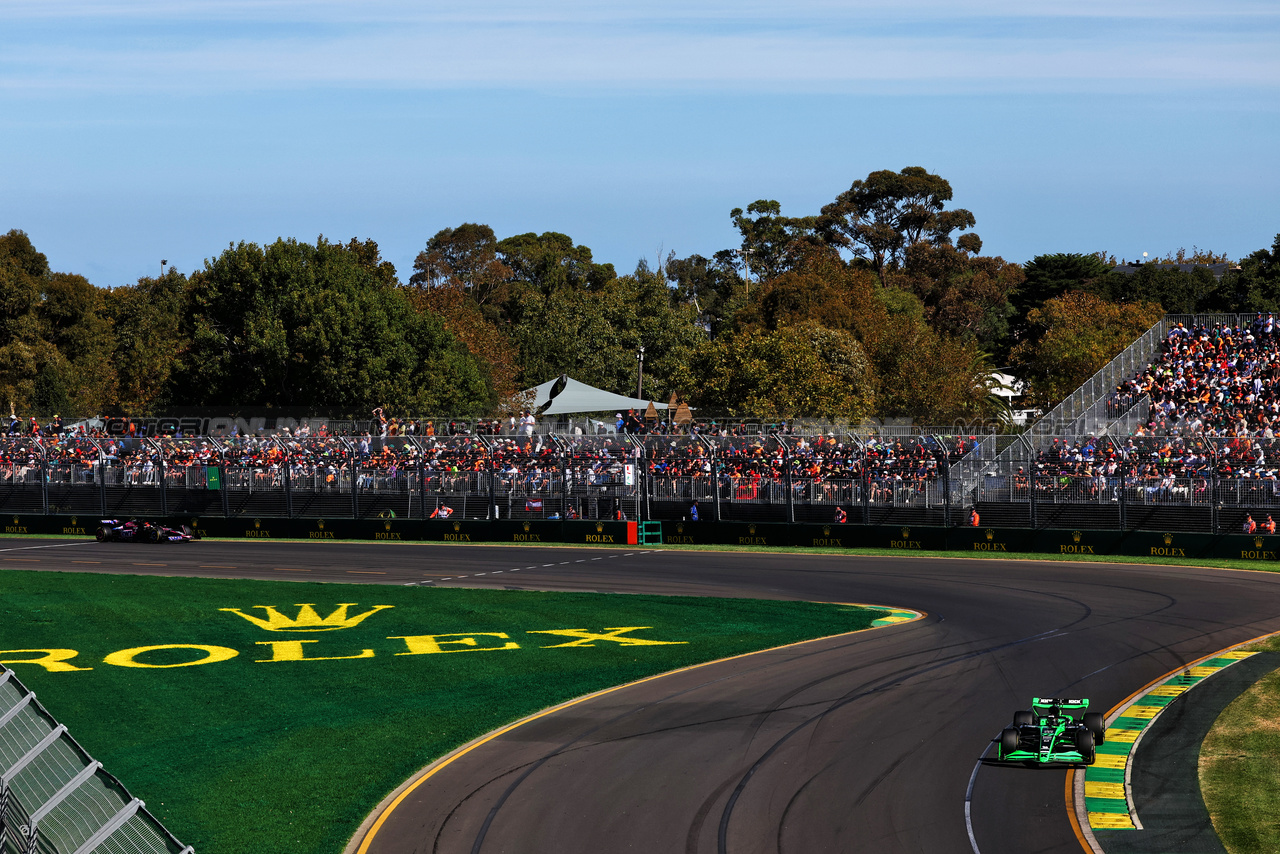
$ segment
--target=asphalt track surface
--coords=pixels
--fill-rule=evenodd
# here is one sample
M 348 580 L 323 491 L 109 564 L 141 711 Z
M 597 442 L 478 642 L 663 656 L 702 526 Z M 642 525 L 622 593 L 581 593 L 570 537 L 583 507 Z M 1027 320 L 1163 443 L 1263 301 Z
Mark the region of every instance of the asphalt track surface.
M 1145 684 L 1201 656 L 1280 628 L 1280 576 L 1265 573 L 1134 565 L 780 554 L 338 543 L 206 542 L 160 546 L 0 540 L 0 568 L 405 584 L 775 598 L 890 604 L 924 611 L 924 620 L 718 663 L 631 686 L 539 719 L 483 744 L 420 784 L 393 810 L 367 849 L 374 854 L 421 852 L 795 852 L 898 852 L 1022 854 L 1083 851 L 1065 805 L 1065 770 L 1001 766 L 982 759 L 991 739 L 1033 695 L 1086 696 L 1103 712 Z

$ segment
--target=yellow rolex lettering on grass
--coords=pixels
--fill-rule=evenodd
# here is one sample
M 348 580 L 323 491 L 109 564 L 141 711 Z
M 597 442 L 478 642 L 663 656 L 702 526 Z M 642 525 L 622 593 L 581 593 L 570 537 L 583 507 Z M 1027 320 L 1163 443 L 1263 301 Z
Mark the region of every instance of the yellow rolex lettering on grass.
M 93 668 L 79 667 L 66 663 L 79 654 L 76 650 L 68 649 L 18 649 L 0 651 L 0 664 L 33 664 L 43 667 L 50 672 L 62 672 L 92 670 Z M 20 658 L 10 657 L 17 655 L 24 656 Z
M 408 651 L 395 654 L 400 656 L 514 649 L 519 649 L 519 645 L 511 641 L 508 634 L 504 632 L 466 632 L 411 636 L 395 636 L 387 638 L 405 640 Z M 476 641 L 477 637 L 482 638 L 493 637 L 507 642 L 496 645 L 489 642 L 482 646 Z M 444 649 L 445 644 L 466 647 L 461 649 Z
M 274 605 L 257 605 L 252 608 L 264 610 L 266 618 L 244 613 L 236 608 L 222 608 L 218 610 L 236 614 L 257 626 L 269 631 L 304 632 L 325 631 L 352 628 L 376 612 L 394 607 L 390 605 L 376 605 L 364 613 L 348 616 L 347 609 L 357 603 L 339 603 L 335 611 L 323 619 L 315 612 L 313 604 L 297 604 L 299 611 L 297 618 L 290 618 L 280 613 Z
M 340 656 L 320 656 L 306 657 L 303 644 L 320 642 L 313 640 L 296 640 L 294 641 L 281 641 L 255 642 L 259 645 L 271 646 L 272 650 L 272 659 L 259 659 L 258 663 L 289 661 L 326 661 L 371 658 L 375 656 L 374 649 L 365 649 L 357 654 Z
M 688 642 L 672 641 L 663 641 L 621 636 L 626 633 L 652 628 L 642 626 L 640 627 L 605 627 L 602 634 L 583 629 L 571 629 L 528 631 L 529 634 L 538 634 L 559 635 L 577 639 L 569 642 L 547 646 L 542 648 L 594 647 L 594 641 L 610 641 L 626 646 L 669 645 L 685 644 Z
M 112 653 L 104 658 L 104 663 L 122 667 L 162 669 L 193 666 L 222 662 L 238 656 L 238 651 L 227 647 L 195 644 L 166 644 L 132 648 Z M 148 663 L 137 659 L 145 654 L 165 650 L 192 650 L 203 655 L 195 660 L 167 663 Z

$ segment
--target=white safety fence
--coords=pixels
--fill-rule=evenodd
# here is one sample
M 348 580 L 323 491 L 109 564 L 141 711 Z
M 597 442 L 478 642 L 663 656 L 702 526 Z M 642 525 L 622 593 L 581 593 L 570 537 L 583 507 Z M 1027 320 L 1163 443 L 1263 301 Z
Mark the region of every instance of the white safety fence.
M 0 667 L 0 854 L 191 854 L 193 848 L 181 844 L 145 808 L 144 802 L 131 796 L 124 786 L 90 757 L 9 670 Z

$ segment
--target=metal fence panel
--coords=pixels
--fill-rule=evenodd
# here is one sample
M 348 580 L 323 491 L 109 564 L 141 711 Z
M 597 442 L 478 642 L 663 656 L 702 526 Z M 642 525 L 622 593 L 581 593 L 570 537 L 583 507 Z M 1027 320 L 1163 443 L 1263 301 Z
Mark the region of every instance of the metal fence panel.
M 187 850 L 120 783 L 89 756 L 11 673 L 0 667 L 0 849 L 7 854 L 63 854 L 80 851 L 107 854 L 179 854 Z

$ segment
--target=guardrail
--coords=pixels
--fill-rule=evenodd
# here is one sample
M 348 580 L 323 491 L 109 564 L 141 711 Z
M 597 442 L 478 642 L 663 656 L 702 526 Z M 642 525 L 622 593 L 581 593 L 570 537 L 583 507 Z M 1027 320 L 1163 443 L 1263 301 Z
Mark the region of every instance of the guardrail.
M 0 852 L 10 854 L 192 854 L 193 848 L 181 844 L 123 785 L 85 751 L 10 671 L 0 666 Z

